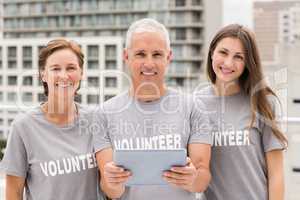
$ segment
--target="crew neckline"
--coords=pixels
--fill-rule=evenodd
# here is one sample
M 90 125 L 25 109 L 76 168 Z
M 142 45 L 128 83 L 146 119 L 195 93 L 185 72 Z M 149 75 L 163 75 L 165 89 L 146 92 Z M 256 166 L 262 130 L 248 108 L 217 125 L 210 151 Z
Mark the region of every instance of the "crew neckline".
M 56 124 L 52 122 L 47 119 L 45 114 L 42 109 L 42 105 L 44 104 L 40 104 L 37 108 L 38 114 L 42 115 L 42 117 L 43 121 L 49 125 L 50 125 L 59 129 L 71 129 L 77 125 L 79 121 L 79 119 L 81 115 L 81 108 L 79 104 L 75 102 L 75 105 L 77 109 L 78 114 L 77 115 L 71 123 L 60 125 Z

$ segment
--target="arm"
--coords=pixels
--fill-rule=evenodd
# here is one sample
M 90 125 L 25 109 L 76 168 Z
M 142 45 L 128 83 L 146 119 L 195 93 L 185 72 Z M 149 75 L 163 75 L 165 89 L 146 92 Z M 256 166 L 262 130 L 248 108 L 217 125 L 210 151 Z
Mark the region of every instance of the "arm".
M 101 176 L 100 183 L 101 189 L 105 192 L 108 197 L 113 199 L 116 198 L 120 198 L 124 192 L 125 191 L 125 187 L 124 183 L 127 181 L 130 176 L 130 172 L 126 171 L 122 168 L 115 165 L 112 161 L 112 148 L 106 148 L 96 153 L 96 157 Z
M 283 154 L 282 150 L 274 150 L 266 153 L 266 157 L 268 176 L 268 190 L 269 200 L 283 200 L 284 198 L 284 182 L 283 163 Z
M 188 149 L 190 160 L 185 167 L 174 167 L 168 172 L 164 173 L 165 180 L 171 184 L 180 187 L 185 190 L 192 192 L 203 192 L 207 187 L 211 178 L 211 175 L 209 170 L 209 166 L 211 150 L 211 146 L 207 144 L 189 144 Z
M 25 181 L 25 179 L 20 177 L 8 175 L 6 175 L 6 200 L 22 200 L 23 198 L 23 193 Z

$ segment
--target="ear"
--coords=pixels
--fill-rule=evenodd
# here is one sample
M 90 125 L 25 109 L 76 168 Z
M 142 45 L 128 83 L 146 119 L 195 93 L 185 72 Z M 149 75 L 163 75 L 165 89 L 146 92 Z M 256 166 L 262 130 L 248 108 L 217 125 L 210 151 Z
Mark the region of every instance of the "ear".
M 40 74 L 40 75 L 42 82 L 47 82 L 46 79 L 45 75 L 45 71 L 41 71 Z
M 169 52 L 167 56 L 168 63 L 170 63 L 172 61 L 173 57 L 173 55 L 172 50 L 169 50 Z
M 129 56 L 128 53 L 129 55 L 128 49 L 125 48 L 123 51 L 123 60 L 127 65 Z

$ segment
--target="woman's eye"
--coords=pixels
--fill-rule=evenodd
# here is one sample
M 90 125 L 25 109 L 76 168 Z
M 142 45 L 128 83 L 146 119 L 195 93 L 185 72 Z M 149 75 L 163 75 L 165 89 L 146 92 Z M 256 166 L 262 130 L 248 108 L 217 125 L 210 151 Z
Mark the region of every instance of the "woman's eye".
M 220 54 L 224 55 L 228 54 L 224 51 L 219 51 Z
M 73 67 L 68 67 L 67 70 L 76 70 L 76 67 L 72 66 Z
M 241 56 L 235 56 L 236 59 L 243 61 L 245 59 Z

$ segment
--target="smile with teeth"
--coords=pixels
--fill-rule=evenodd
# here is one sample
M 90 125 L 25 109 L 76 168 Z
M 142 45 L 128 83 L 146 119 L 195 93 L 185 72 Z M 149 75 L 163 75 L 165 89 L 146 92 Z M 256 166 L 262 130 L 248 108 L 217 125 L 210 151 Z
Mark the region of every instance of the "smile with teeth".
M 73 84 L 69 82 L 65 83 L 66 82 L 58 82 L 54 84 L 56 85 L 54 86 L 63 88 L 70 87 L 73 85 Z
M 221 66 L 220 68 L 222 72 L 222 73 L 226 74 L 230 74 L 234 72 L 234 70 L 232 70 L 229 68 L 223 67 Z
M 157 74 L 157 72 L 146 72 L 142 71 L 141 74 L 147 76 L 153 76 Z

